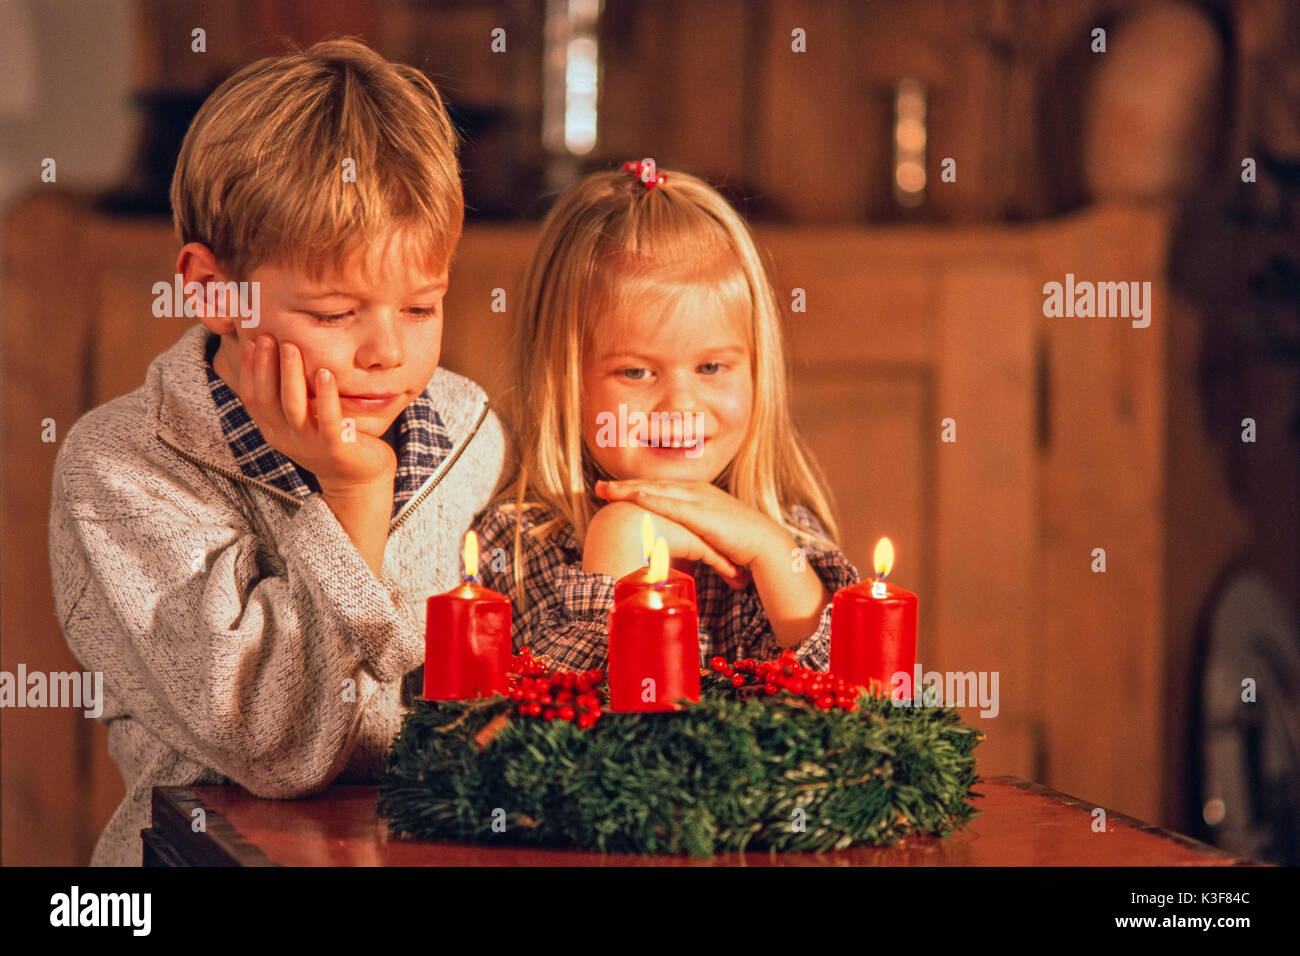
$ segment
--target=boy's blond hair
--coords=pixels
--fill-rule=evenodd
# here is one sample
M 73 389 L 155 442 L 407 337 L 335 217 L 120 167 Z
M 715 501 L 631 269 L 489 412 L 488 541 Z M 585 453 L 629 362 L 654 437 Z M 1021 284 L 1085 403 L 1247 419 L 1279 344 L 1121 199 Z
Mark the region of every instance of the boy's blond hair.
M 233 279 L 243 279 L 260 264 L 304 269 L 318 280 L 327 269 L 341 271 L 352 254 L 382 239 L 402 238 L 398 255 L 436 276 L 449 261 L 462 231 L 464 209 L 455 132 L 442 99 L 432 82 L 413 66 L 389 62 L 361 42 L 347 39 L 321 42 L 306 50 L 256 61 L 227 78 L 202 105 L 185 137 L 171 186 L 174 227 L 181 242 L 206 245 Z M 366 271 L 371 257 L 363 255 L 360 267 Z
M 597 469 L 583 441 L 581 375 L 584 351 L 612 332 L 606 318 L 636 310 L 678 308 L 686 299 L 742 317 L 751 349 L 753 402 L 748 432 L 736 457 L 714 483 L 793 532 L 832 547 L 838 534 L 823 476 L 797 433 L 790 416 L 781 314 L 760 256 L 745 223 L 718 192 L 696 176 L 665 170 L 666 180 L 651 191 L 628 172 L 592 173 L 567 192 L 549 213 L 526 272 L 515 341 L 512 422 L 519 438 L 516 472 L 498 494 L 496 503 L 521 508 L 538 504 L 558 517 L 536 529 L 546 536 L 558 521 L 571 526 L 580 542 L 600 502 L 592 491 Z M 814 536 L 791 522 L 786 510 L 796 502 L 811 509 L 829 536 Z M 520 574 L 520 540 L 516 533 L 514 568 Z

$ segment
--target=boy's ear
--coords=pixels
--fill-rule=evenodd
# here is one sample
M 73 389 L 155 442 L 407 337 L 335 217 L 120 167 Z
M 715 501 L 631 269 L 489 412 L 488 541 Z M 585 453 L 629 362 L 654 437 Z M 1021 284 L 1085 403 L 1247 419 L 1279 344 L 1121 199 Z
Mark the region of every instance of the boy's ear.
M 191 283 L 197 283 L 205 289 L 209 283 L 225 283 L 229 280 L 216 257 L 209 248 L 201 243 L 192 242 L 184 245 L 179 252 L 176 267 L 176 274 L 180 276 L 183 290 Z M 222 335 L 234 334 L 239 316 L 202 314 L 198 317 L 206 327 L 215 333 Z

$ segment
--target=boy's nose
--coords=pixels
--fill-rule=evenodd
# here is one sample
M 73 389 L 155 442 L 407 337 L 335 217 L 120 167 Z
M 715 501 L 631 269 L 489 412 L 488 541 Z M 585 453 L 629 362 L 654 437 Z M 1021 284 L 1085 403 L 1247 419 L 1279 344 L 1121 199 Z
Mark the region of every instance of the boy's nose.
M 378 366 L 385 367 L 394 367 L 402 363 L 402 347 L 394 316 L 380 315 L 368 328 L 357 350 L 358 363 L 364 367 Z

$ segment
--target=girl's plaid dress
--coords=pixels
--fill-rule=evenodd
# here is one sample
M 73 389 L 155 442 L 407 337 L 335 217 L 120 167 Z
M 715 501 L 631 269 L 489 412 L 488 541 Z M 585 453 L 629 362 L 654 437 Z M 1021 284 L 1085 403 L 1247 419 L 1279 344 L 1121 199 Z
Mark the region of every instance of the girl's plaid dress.
M 473 523 L 480 545 L 480 582 L 510 597 L 513 607 L 513 641 L 515 652 L 527 644 L 535 656 L 545 656 L 566 670 L 606 667 L 608 620 L 613 601 L 614 577 L 582 570 L 582 549 L 569 525 L 557 521 L 543 538 L 534 532 L 555 517 L 541 506 L 526 507 L 520 514 L 511 506 L 486 508 Z M 712 568 L 700 561 L 694 570 L 700 630 L 701 665 L 716 655 L 731 660 L 747 656 L 759 660 L 777 657 L 782 649 L 776 642 L 753 580 L 744 589 L 733 589 Z M 808 539 L 797 540 L 809 573 L 817 573 L 829 594 L 859 580 L 859 573 L 840 550 L 825 550 Z M 795 648 L 799 663 L 824 672 L 829 666 L 831 606 L 829 600 L 822 612 L 819 627 Z M 825 531 L 809 509 L 796 504 L 786 512 L 794 525 L 824 536 Z M 512 567 L 517 514 L 521 530 L 522 590 L 516 585 Z

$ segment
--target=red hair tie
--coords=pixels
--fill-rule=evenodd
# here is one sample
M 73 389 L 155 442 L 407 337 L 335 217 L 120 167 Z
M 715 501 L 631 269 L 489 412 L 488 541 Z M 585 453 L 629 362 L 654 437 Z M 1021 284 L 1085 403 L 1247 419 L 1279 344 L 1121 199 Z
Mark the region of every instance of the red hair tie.
M 654 160 L 649 157 L 638 162 L 632 161 L 625 162 L 622 167 L 624 172 L 630 173 L 645 185 L 646 189 L 653 189 L 658 185 L 667 181 L 666 174 L 657 173 Z

